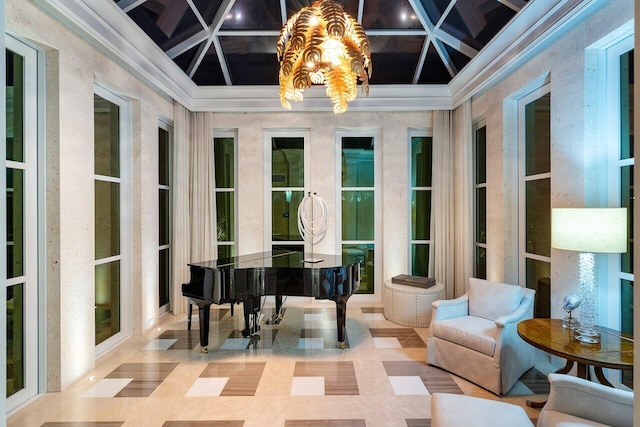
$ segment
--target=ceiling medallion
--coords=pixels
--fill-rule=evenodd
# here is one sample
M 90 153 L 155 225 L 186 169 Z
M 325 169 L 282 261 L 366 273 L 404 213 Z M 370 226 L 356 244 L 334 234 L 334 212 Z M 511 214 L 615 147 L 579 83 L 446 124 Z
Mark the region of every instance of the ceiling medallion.
M 372 67 L 369 41 L 361 25 L 344 11 L 342 5 L 332 0 L 316 0 L 311 6 L 305 7 L 291 17 L 282 29 L 277 46 L 277 53 L 280 64 L 279 76 L 281 105 L 287 109 L 292 109 L 289 100 L 302 101 L 303 97 L 302 92 L 313 84 L 325 84 L 326 92 L 334 105 L 334 113 L 338 114 L 347 111 L 348 103 L 356 98 L 358 79 L 362 81 L 362 92 L 368 96 L 368 80 L 372 72 Z

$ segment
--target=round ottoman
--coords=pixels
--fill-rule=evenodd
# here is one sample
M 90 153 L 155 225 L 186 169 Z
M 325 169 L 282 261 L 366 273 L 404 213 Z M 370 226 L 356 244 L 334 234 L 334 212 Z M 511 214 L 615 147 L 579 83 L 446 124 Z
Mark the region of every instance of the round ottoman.
M 393 283 L 389 280 L 384 282 L 383 291 L 384 315 L 387 320 L 404 326 L 415 327 L 428 327 L 431 320 L 431 316 L 432 310 L 431 303 L 437 300 L 445 299 L 445 286 L 441 283 L 437 283 L 433 286 L 428 288 L 423 288 Z

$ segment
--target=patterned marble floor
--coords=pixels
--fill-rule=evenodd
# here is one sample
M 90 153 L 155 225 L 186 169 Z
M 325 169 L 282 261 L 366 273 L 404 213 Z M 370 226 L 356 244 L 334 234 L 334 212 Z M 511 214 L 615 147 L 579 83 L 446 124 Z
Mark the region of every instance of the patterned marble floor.
M 307 305 L 287 303 L 279 325 L 265 321 L 274 315 L 272 307 L 263 308 L 258 337 L 244 338 L 240 331 L 244 327 L 241 308 L 237 306 L 233 317 L 228 307 L 212 307 L 209 353 L 200 352 L 196 313 L 191 331 L 187 329 L 187 318 L 164 315 L 161 327 L 141 337 L 133 337 L 99 359 L 95 370 L 63 392 L 46 394 L 9 417 L 7 426 L 85 427 L 140 426 L 182 427 L 195 426 L 235 427 L 270 426 L 314 426 L 339 427 L 360 426 L 419 427 L 430 426 L 429 396 L 434 392 L 460 393 L 505 401 L 523 406 L 535 424 L 538 411 L 525 406 L 525 398 L 543 399 L 549 390 L 545 375 L 535 368 L 525 374 L 507 396 L 500 398 L 463 379 L 426 364 L 426 328 L 406 328 L 387 321 L 379 304 L 350 304 L 348 308 L 346 349 L 336 347 L 335 310 L 332 303 Z

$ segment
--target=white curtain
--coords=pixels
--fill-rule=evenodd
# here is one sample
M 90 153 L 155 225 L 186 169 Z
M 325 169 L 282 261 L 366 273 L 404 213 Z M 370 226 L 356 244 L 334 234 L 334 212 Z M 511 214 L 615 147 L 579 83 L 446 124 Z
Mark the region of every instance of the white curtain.
M 190 223 L 191 253 L 191 261 L 197 262 L 217 258 L 216 228 L 217 224 L 215 202 L 215 175 L 213 141 L 213 129 L 212 114 L 207 112 L 192 113 L 192 119 L 190 153 L 190 198 L 191 218 Z
M 174 126 L 172 176 L 171 186 L 172 206 L 171 264 L 172 280 L 171 311 L 176 315 L 186 313 L 187 300 L 182 296 L 181 285 L 189 281 L 189 270 L 187 264 L 190 260 L 190 244 L 189 233 L 190 229 L 189 210 L 189 165 L 191 117 L 190 113 L 185 107 L 174 101 Z
M 187 301 L 182 295 L 182 284 L 188 282 L 191 277 L 187 263 L 213 259 L 217 256 L 215 194 L 215 174 L 213 148 L 213 126 L 211 113 L 193 113 L 178 103 L 174 103 L 174 131 L 172 181 L 171 185 L 172 199 L 172 235 L 171 242 L 172 264 L 172 288 L 171 309 L 174 314 L 186 313 Z
M 471 101 L 467 100 L 454 113 L 454 124 L 455 144 L 454 148 L 455 180 L 455 257 L 454 266 L 455 270 L 454 297 L 458 297 L 466 292 L 468 288 L 468 278 L 473 275 L 474 249 L 473 222 L 473 199 L 474 195 L 473 176 L 473 141 Z
M 454 160 L 454 155 L 452 135 L 452 111 L 434 111 L 433 140 L 433 158 L 432 181 L 432 241 L 429 265 L 429 275 L 445 285 L 447 299 L 453 298 L 455 293 L 455 245 L 454 222 L 455 185 L 453 164 Z

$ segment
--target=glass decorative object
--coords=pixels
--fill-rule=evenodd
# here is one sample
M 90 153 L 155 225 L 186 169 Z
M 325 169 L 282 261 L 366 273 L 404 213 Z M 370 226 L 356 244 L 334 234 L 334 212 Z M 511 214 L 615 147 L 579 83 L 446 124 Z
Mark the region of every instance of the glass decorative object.
M 574 310 L 580 306 L 581 300 L 580 296 L 574 293 L 570 293 L 564 297 L 562 307 L 564 311 L 568 313 L 568 315 L 564 317 L 562 323 L 563 327 L 572 330 L 577 328 L 580 325 L 579 320 L 572 316 L 573 309 Z

